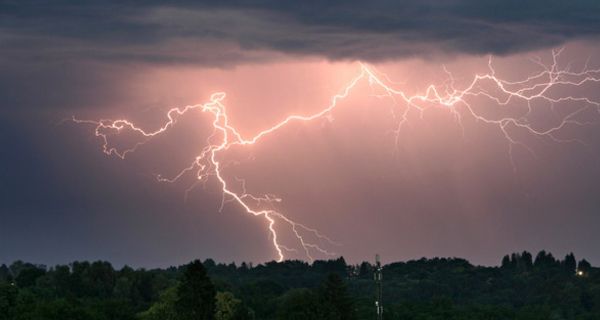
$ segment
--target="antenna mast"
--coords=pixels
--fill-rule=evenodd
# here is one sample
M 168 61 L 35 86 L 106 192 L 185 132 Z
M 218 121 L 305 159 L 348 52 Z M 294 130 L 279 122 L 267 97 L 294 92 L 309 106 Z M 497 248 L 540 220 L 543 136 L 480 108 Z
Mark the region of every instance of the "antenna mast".
M 382 292 L 382 269 L 379 254 L 376 254 L 376 263 L 375 267 L 374 278 L 377 288 L 377 295 L 375 303 L 377 314 L 377 320 L 382 320 L 383 318 Z

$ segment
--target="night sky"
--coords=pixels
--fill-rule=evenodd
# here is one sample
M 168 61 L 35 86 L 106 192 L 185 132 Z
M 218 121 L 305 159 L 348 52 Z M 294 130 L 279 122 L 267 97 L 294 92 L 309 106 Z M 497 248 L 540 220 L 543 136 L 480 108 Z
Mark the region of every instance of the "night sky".
M 185 263 L 195 258 L 258 263 L 277 259 L 265 219 L 246 214 L 238 204 L 224 200 L 216 179 L 195 185 L 194 172 L 171 184 L 158 182 L 157 175 L 174 176 L 200 153 L 211 133 L 211 117 L 202 111 L 186 114 L 164 135 L 151 139 L 124 159 L 102 153 L 102 140 L 94 135 L 94 125 L 72 122 L 72 117 L 89 120 L 127 118 L 150 132 L 165 123 L 169 108 L 209 102 L 212 92 L 227 92 L 224 102 L 232 124 L 249 137 L 293 114 L 311 114 L 324 108 L 361 70 L 361 61 L 379 72 L 393 86 L 411 94 L 422 94 L 430 84 L 448 88 L 450 73 L 456 87 L 463 88 L 478 74 L 489 72 L 490 56 L 497 76 L 516 82 L 552 64 L 552 53 L 562 49 L 556 66 L 571 73 L 600 68 L 600 1 L 489 1 L 467 0 L 435 1 L 147 1 L 0 1 L 0 264 L 20 259 L 49 265 L 77 260 L 107 260 L 117 265 L 160 267 Z M 600 107 L 591 104 L 550 140 L 510 126 L 507 130 L 517 142 L 511 145 L 499 127 L 434 106 L 421 113 L 410 113 L 400 131 L 390 110 L 406 106 L 383 95 L 365 81 L 356 86 L 330 118 L 290 125 L 252 146 L 232 149 L 223 155 L 224 175 L 233 184 L 244 178 L 248 192 L 278 196 L 277 209 L 293 220 L 319 231 L 341 245 L 322 244 L 351 262 L 370 260 L 379 252 L 386 262 L 433 256 L 464 257 L 477 264 L 496 265 L 505 253 L 548 250 L 560 258 L 569 252 L 600 265 Z M 555 126 L 570 112 L 587 105 L 582 99 L 551 104 L 540 100 L 531 104 L 532 112 L 524 113 L 527 104 L 517 100 L 502 107 L 483 97 L 469 97 L 470 104 L 488 119 L 516 118 L 539 130 Z M 592 80 L 578 86 L 558 85 L 550 95 L 578 97 L 600 102 L 600 80 Z M 141 137 L 125 133 L 109 140 L 117 148 L 128 148 Z M 292 249 L 300 250 L 282 224 L 279 239 Z M 289 252 L 288 258 L 306 259 L 300 252 Z M 600 79 L 600 71 L 589 74 Z

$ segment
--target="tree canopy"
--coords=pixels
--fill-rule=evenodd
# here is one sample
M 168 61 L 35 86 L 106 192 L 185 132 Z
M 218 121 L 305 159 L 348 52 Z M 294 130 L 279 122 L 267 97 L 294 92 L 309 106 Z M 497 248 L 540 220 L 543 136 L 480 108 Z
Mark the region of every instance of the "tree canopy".
M 0 320 L 68 319 L 103 320 L 181 320 L 202 319 L 235 320 L 258 319 L 314 320 L 331 319 L 340 320 L 373 319 L 375 290 L 372 264 L 365 262 L 350 266 L 341 258 L 327 261 L 316 261 L 311 264 L 301 261 L 270 262 L 254 266 L 248 262 L 238 265 L 196 260 L 187 265 L 162 269 L 133 269 L 126 266 L 116 270 L 109 262 L 78 262 L 50 267 L 17 261 L 9 265 L 0 265 Z M 434 258 L 392 263 L 383 267 L 384 280 L 383 301 L 385 319 L 514 319 L 518 320 L 541 319 L 564 319 L 585 320 L 600 319 L 600 270 L 583 259 L 578 261 L 572 253 L 560 260 L 544 250 L 534 255 L 525 251 L 504 256 L 499 267 L 474 266 L 466 260 L 457 258 Z

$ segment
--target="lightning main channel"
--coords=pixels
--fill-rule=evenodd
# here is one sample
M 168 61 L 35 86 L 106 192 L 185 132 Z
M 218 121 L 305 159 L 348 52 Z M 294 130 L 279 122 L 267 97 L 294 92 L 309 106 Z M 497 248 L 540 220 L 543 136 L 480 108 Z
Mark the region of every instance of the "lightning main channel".
M 556 96 L 550 93 L 551 89 L 558 87 L 565 89 L 600 83 L 600 69 L 590 69 L 587 64 L 578 71 L 572 70 L 571 65 L 561 68 L 558 61 L 563 49 L 552 50 L 552 63 L 544 64 L 541 59 L 532 60 L 539 66 L 540 71 L 517 81 L 509 81 L 497 77 L 490 56 L 486 73 L 474 75 L 471 82 L 461 89 L 457 88 L 454 76 L 444 68 L 448 81 L 442 86 L 430 85 L 420 94 L 411 95 L 393 86 L 387 76 L 364 63 L 359 63 L 359 71 L 339 92 L 332 97 L 329 104 L 318 112 L 305 115 L 291 114 L 276 124 L 261 131 L 250 137 L 244 137 L 230 122 L 226 108 L 223 102 L 227 95 L 223 92 L 213 93 L 207 103 L 170 108 L 166 114 L 167 121 L 157 129 L 148 132 L 127 119 L 107 120 L 83 120 L 72 117 L 73 122 L 94 125 L 94 135 L 102 140 L 102 152 L 108 155 L 124 159 L 152 138 L 166 132 L 176 124 L 178 119 L 193 110 L 199 110 L 212 116 L 212 131 L 206 140 L 206 145 L 189 165 L 171 177 L 156 176 L 158 181 L 172 183 L 190 174 L 194 174 L 198 182 L 204 182 L 213 177 L 220 186 L 222 194 L 221 211 L 227 203 L 233 203 L 240 207 L 248 214 L 264 218 L 278 262 L 284 260 L 287 253 L 301 253 L 312 262 L 314 255 L 333 256 L 337 254 L 329 249 L 340 245 L 317 230 L 289 218 L 275 207 L 282 199 L 270 194 L 254 195 L 246 190 L 245 180 L 237 178 L 229 182 L 224 176 L 223 153 L 235 146 L 247 146 L 259 143 L 264 137 L 274 134 L 280 129 L 293 122 L 309 122 L 317 119 L 331 117 L 332 113 L 359 83 L 366 81 L 371 87 L 381 90 L 380 96 L 391 98 L 394 102 L 393 111 L 400 102 L 406 107 L 399 113 L 393 112 L 399 118 L 398 125 L 394 130 L 397 143 L 402 127 L 408 120 L 409 111 L 415 110 L 422 113 L 433 106 L 443 108 L 454 114 L 459 119 L 469 116 L 487 125 L 497 127 L 507 141 L 511 161 L 514 170 L 513 148 L 519 145 L 533 152 L 529 147 L 511 134 L 511 128 L 521 129 L 534 137 L 550 139 L 555 142 L 584 142 L 579 140 L 558 138 L 557 133 L 569 125 L 584 126 L 597 122 L 579 120 L 578 116 L 590 110 L 600 114 L 600 102 L 587 97 L 568 95 Z M 533 103 L 538 101 L 550 105 L 565 102 L 577 103 L 577 107 L 562 116 L 557 124 L 543 128 L 536 128 L 529 121 L 528 117 L 534 108 Z M 519 101 L 525 103 L 527 111 L 518 117 L 505 116 L 497 119 L 484 116 L 468 100 L 477 97 L 485 97 L 500 107 Z M 129 148 L 119 148 L 110 144 L 109 136 L 132 132 L 142 138 Z M 288 227 L 296 244 L 284 244 L 278 235 L 278 230 Z

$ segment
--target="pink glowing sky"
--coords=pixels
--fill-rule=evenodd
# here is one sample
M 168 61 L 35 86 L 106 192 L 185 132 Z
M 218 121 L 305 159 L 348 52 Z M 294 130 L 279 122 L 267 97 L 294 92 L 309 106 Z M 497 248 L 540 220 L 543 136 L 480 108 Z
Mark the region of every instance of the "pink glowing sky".
M 124 160 L 104 154 L 90 124 L 80 124 L 62 119 L 128 119 L 147 130 L 154 130 L 166 121 L 165 113 L 172 107 L 206 103 L 213 92 L 227 92 L 225 102 L 232 125 L 248 138 L 293 114 L 311 114 L 328 106 L 332 98 L 360 72 L 362 60 L 381 75 L 385 74 L 390 85 L 412 95 L 423 93 L 428 85 L 444 86 L 451 72 L 457 88 L 468 86 L 475 74 L 487 73 L 490 53 L 497 76 L 514 82 L 540 70 L 532 60 L 539 57 L 549 65 L 553 45 L 565 46 L 559 61 L 561 68 L 600 68 L 600 48 L 594 39 L 555 40 L 551 34 L 539 43 L 530 44 L 515 35 L 514 48 L 503 50 L 465 31 L 464 38 L 481 46 L 470 50 L 461 37 L 440 45 L 428 27 L 420 31 L 433 38 L 413 43 L 408 36 L 401 43 L 413 46 L 408 50 L 399 45 L 372 45 L 383 40 L 369 33 L 368 41 L 355 43 L 354 34 L 342 35 L 335 47 L 306 36 L 303 22 L 283 30 L 271 30 L 278 20 L 264 20 L 226 8 L 209 18 L 200 13 L 161 8 L 147 11 L 131 21 L 157 24 L 167 34 L 195 28 L 197 17 L 218 21 L 242 15 L 250 30 L 231 25 L 221 30 L 228 40 L 211 42 L 170 36 L 156 44 L 141 35 L 139 42 L 97 36 L 99 43 L 81 45 L 79 38 L 59 38 L 67 44 L 64 50 L 55 42 L 35 41 L 31 48 L 18 41 L 6 51 L 0 63 L 10 76 L 11 90 L 0 90 L 0 96 L 8 107 L 0 111 L 5 120 L 0 141 L 11 151 L 3 163 L 6 199 L 0 208 L 5 223 L 0 228 L 0 262 L 18 259 L 54 263 L 80 259 L 100 259 L 145 266 L 165 266 L 208 257 L 221 261 L 268 261 L 277 258 L 264 218 L 250 216 L 233 203 L 227 203 L 222 211 L 220 187 L 214 180 L 185 192 L 195 182 L 193 173 L 172 184 L 157 182 L 156 174 L 172 176 L 188 165 L 206 144 L 211 118 L 199 111 L 184 115 L 172 130 L 149 141 Z M 251 146 L 233 148 L 224 154 L 224 176 L 230 181 L 245 178 L 248 191 L 257 194 L 274 194 L 284 200 L 276 205 L 287 217 L 316 229 L 342 245 L 324 245 L 353 263 L 371 259 L 378 252 L 386 262 L 432 256 L 455 256 L 490 265 L 499 263 L 501 256 L 514 251 L 547 249 L 559 257 L 571 252 L 600 264 L 597 247 L 600 203 L 596 194 L 600 173 L 600 125 L 567 126 L 556 135 L 562 139 L 578 139 L 586 143 L 561 143 L 537 138 L 517 129 L 510 132 L 530 149 L 515 145 L 511 158 L 508 142 L 497 126 L 482 123 L 465 114 L 462 119 L 443 107 L 410 113 L 400 133 L 390 108 L 404 109 L 405 104 L 380 96 L 383 92 L 364 81 L 358 84 L 332 114 L 334 120 L 319 119 L 304 123 L 293 123 Z M 535 128 L 551 127 L 578 104 L 535 105 L 529 120 Z M 487 99 L 473 98 L 470 102 L 479 113 L 491 119 L 522 116 L 523 103 L 496 106 Z M 578 88 L 559 87 L 553 94 L 584 96 L 600 102 L 599 83 L 588 83 Z M 126 133 L 109 141 L 119 147 L 131 146 L 139 137 Z M 296 245 L 290 231 L 282 227 L 279 234 L 287 247 Z M 0 39 L 17 40 L 21 35 L 12 29 L 1 29 Z M 588 122 L 600 121 L 599 112 L 592 110 L 577 119 Z M 301 50 L 282 40 L 287 33 L 293 41 L 312 44 Z M 46 58 L 32 63 L 36 49 Z M 285 257 L 306 259 L 301 253 L 290 253 Z M 94 54 L 79 56 L 81 47 Z M 533 26 L 528 32 L 539 34 Z
M 570 157 L 589 164 L 595 161 L 581 145 L 542 142 L 512 130 L 537 152 L 533 155 L 523 147 L 515 147 L 512 168 L 508 142 L 497 127 L 477 122 L 467 116 L 460 121 L 448 110 L 437 109 L 411 114 L 396 143 L 396 120 L 391 119 L 390 106 L 395 106 L 392 99 L 375 97 L 380 93 L 365 82 L 354 89 L 333 115 L 335 121 L 317 120 L 307 123 L 294 123 L 257 144 L 228 152 L 224 162 L 233 162 L 224 172 L 227 179 L 244 178 L 250 192 L 257 194 L 274 194 L 284 199 L 279 209 L 294 220 L 316 228 L 343 245 L 330 249 L 356 262 L 378 252 L 390 260 L 442 255 L 470 257 L 491 265 L 501 252 L 522 249 L 535 250 L 554 246 L 560 255 L 569 245 L 557 246 L 555 237 L 564 227 L 595 219 L 570 210 L 580 199 L 564 189 L 564 180 L 577 179 L 581 169 Z M 142 68 L 123 83 L 121 98 L 105 108 L 95 109 L 91 116 L 115 117 L 123 116 L 136 121 L 143 129 L 153 129 L 165 121 L 165 113 L 170 107 L 206 102 L 212 92 L 227 92 L 226 104 L 233 126 L 249 137 L 292 114 L 311 114 L 326 107 L 333 96 L 361 70 L 357 62 L 330 62 L 313 59 L 289 59 L 271 63 L 253 64 L 224 69 L 183 66 Z M 262 261 L 275 258 L 264 219 L 248 219 L 237 205 L 230 203 L 222 213 L 217 212 L 220 205 L 219 186 L 211 182 L 192 190 L 183 206 L 186 214 L 205 215 L 192 231 L 201 252 L 214 250 L 211 230 L 219 229 L 217 249 L 229 252 L 222 244 L 238 248 L 229 259 Z M 125 161 L 131 171 L 173 176 L 188 164 L 205 144 L 210 124 L 208 116 L 197 113 L 185 116 L 173 131 L 149 143 Z M 457 87 L 468 85 L 474 74 L 487 72 L 488 57 L 459 56 L 433 61 L 414 59 L 372 65 L 378 70 L 385 73 L 395 85 L 412 94 L 423 92 L 429 84 L 441 85 L 448 79 L 443 66 L 455 77 Z M 549 62 L 551 52 L 547 50 L 492 59 L 499 76 L 514 81 L 540 69 L 528 58 L 539 56 Z M 500 108 L 484 99 L 473 99 L 483 114 L 491 118 L 522 113 L 522 102 Z M 571 44 L 561 63 L 575 62 L 574 68 L 581 68 L 586 61 L 577 53 L 591 51 L 585 44 Z M 184 190 L 195 182 L 192 174 L 167 187 L 177 190 L 173 195 L 183 201 Z M 569 233 L 569 241 L 585 246 L 594 232 L 591 228 Z M 567 128 L 562 138 L 592 139 L 589 129 Z M 552 126 L 558 118 L 541 116 L 535 126 Z M 294 247 L 290 232 L 281 227 L 280 235 L 288 247 Z M 179 212 L 163 212 L 171 220 L 182 219 Z M 301 254 L 289 253 L 287 258 L 304 258 Z M 529 229 L 542 220 L 543 229 Z M 143 183 L 159 183 L 150 179 Z

